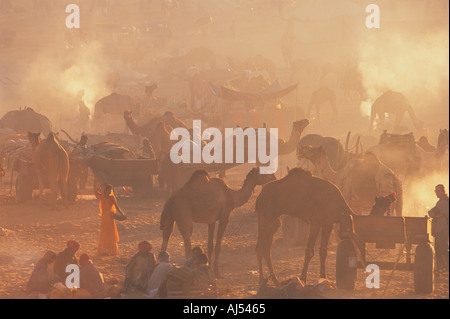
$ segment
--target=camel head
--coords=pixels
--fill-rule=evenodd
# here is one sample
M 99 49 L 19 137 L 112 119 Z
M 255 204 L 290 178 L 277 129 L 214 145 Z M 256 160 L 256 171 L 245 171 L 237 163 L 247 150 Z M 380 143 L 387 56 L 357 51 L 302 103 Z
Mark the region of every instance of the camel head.
M 174 112 L 168 111 L 164 113 L 162 117 L 162 119 L 167 120 L 175 120 L 175 117 L 173 113 Z
M 40 132 L 36 133 L 28 132 L 28 138 L 32 146 L 33 147 L 38 146 L 40 143 L 40 137 L 41 133 Z
M 206 170 L 200 169 L 201 170 L 196 170 L 192 175 L 186 184 L 193 185 L 197 185 L 207 183 L 210 181 L 210 177 L 208 172 Z
M 256 185 L 263 185 L 274 180 L 276 180 L 275 174 L 260 174 L 259 169 L 260 168 L 253 168 L 247 175 L 244 183 L 247 182 L 251 181 Z
M 152 96 L 154 91 L 158 88 L 158 84 L 156 83 L 151 84 L 153 85 L 147 86 L 145 88 L 145 94 L 148 96 Z
M 396 202 L 396 194 L 397 193 L 393 192 L 392 193 L 383 197 L 375 197 L 375 203 L 372 208 L 370 215 L 378 216 L 382 216 L 391 209 L 391 205 L 395 200 Z
M 293 122 L 293 129 L 301 134 L 304 130 L 310 123 L 308 119 L 304 119 L 297 121 Z
M 319 161 L 320 160 L 327 158 L 327 155 L 325 151 L 322 146 L 314 147 L 310 145 L 300 145 L 297 149 L 297 155 L 299 158 L 303 158 L 307 159 L 313 163 L 315 163 Z

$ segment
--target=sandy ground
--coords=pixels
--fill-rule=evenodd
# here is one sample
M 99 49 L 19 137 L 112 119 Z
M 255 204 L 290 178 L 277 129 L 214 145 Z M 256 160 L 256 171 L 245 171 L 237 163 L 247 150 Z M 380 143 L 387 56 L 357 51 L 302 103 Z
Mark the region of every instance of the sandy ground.
M 98 214 L 98 201 L 91 195 L 85 195 L 70 207 L 53 210 L 46 204 L 36 201 L 21 204 L 5 203 L 9 193 L 9 179 L 4 177 L 2 185 L 2 197 L 3 203 L 0 207 L 0 225 L 15 232 L 0 244 L 0 298 L 34 298 L 21 291 L 25 286 L 35 263 L 46 250 L 63 251 L 67 240 L 75 239 L 81 243 L 81 248 L 77 255 L 87 253 L 91 255 L 94 263 L 104 275 L 106 283 L 120 287 L 123 282 L 126 264 L 137 251 L 137 244 L 144 239 L 154 244 L 153 253 L 158 254 L 161 243 L 161 232 L 159 228 L 159 217 L 165 201 L 159 198 L 143 200 L 122 196 L 118 198 L 119 204 L 128 216 L 128 221 L 118 222 L 120 255 L 113 257 L 97 257 L 96 250 L 100 227 L 100 218 Z M 254 213 L 254 204 L 260 189 L 257 188 L 249 202 L 232 213 L 224 238 L 220 260 L 220 266 L 222 277 L 218 282 L 218 299 L 240 299 L 255 298 L 258 287 L 257 261 L 255 251 L 257 236 L 257 219 Z M 368 289 L 365 285 L 366 274 L 360 268 L 355 291 L 346 291 L 335 288 L 336 241 L 329 244 L 329 252 L 327 262 L 327 275 L 331 286 L 318 295 L 311 295 L 310 298 L 357 299 L 399 298 L 404 299 L 440 299 L 449 298 L 449 281 L 448 274 L 436 278 L 434 293 L 423 295 L 414 293 L 413 272 L 381 270 L 379 289 Z M 273 258 L 275 270 L 280 280 L 299 275 L 303 264 L 304 247 L 289 245 L 283 242 L 280 230 L 276 235 L 273 247 Z M 180 232 L 176 228 L 167 247 L 173 264 L 182 265 L 185 261 L 183 244 Z M 250 168 L 247 164 L 228 171 L 226 181 L 233 188 L 239 188 L 243 176 Z M 202 224 L 194 224 L 192 243 L 206 249 L 207 227 Z M 385 260 L 396 260 L 397 250 L 368 250 L 369 258 Z M 307 284 L 313 284 L 319 277 L 319 259 L 317 254 L 312 260 L 309 270 Z M 139 294 L 128 294 L 121 298 L 145 298 Z M 316 243 L 316 254 L 319 249 Z
M 21 298 L 34 298 L 22 292 L 36 263 L 46 250 L 63 251 L 67 240 L 76 238 L 82 245 L 77 255 L 88 253 L 103 274 L 108 284 L 120 287 L 124 279 L 124 270 L 129 260 L 137 251 L 139 241 L 148 240 L 154 245 L 153 252 L 158 254 L 161 244 L 161 232 L 159 228 L 159 221 L 164 202 L 162 197 L 145 200 L 139 200 L 123 196 L 118 197 L 119 204 L 127 215 L 129 220 L 118 223 L 120 255 L 115 257 L 97 257 L 96 250 L 100 227 L 97 201 L 92 195 L 92 188 L 88 189 L 79 200 L 66 209 L 51 210 L 49 205 L 36 201 L 18 204 L 13 202 L 10 192 L 10 173 L 0 183 L 0 226 L 13 231 L 15 235 L 5 239 L 0 236 L 0 298 L 6 299 Z M 224 56 L 233 55 L 244 58 L 260 53 L 276 60 L 278 68 L 283 67 L 281 53 L 277 45 L 286 22 L 280 19 L 274 11 L 249 15 L 236 9 L 223 16 L 215 15 L 215 29 L 211 33 L 200 34 L 188 29 L 189 44 L 193 47 L 206 43 L 212 45 L 218 54 L 220 68 L 224 66 Z M 254 204 L 260 189 L 257 188 L 248 203 L 233 211 L 223 241 L 220 263 L 222 277 L 218 282 L 218 299 L 237 299 L 254 298 L 259 287 L 255 249 L 257 237 L 257 219 L 254 213 Z M 315 298 L 358 299 L 399 298 L 404 299 L 449 299 L 448 274 L 435 279 L 435 292 L 425 295 L 414 294 L 413 272 L 395 271 L 386 289 L 392 271 L 381 270 L 380 289 L 366 289 L 364 271 L 359 269 L 356 289 L 352 292 L 329 288 Z M 44 24 L 37 30 L 29 13 L 8 16 L 4 21 L 19 31 L 14 47 L 4 49 L 1 55 L 3 66 L 11 66 L 10 72 L 19 78 L 21 73 L 26 74 L 19 66 L 24 68 L 33 62 L 28 52 L 42 52 L 44 46 L 40 44 L 53 41 L 52 32 L 62 33 L 61 28 L 56 28 L 50 23 Z M 318 62 L 341 60 L 347 50 L 330 40 L 339 37 L 339 31 L 321 22 L 308 21 L 302 26 L 295 52 L 305 58 L 313 57 Z M 272 252 L 275 270 L 280 281 L 300 274 L 304 256 L 304 247 L 289 245 L 282 241 L 281 232 L 277 232 Z M 326 125 L 310 127 L 304 134 L 317 132 L 325 136 L 340 136 L 342 143 L 348 131 L 356 132 L 368 128 L 368 120 L 360 115 L 359 106 L 346 105 L 339 101 L 341 122 L 339 127 Z M 308 78 L 302 79 L 298 92 L 290 97 L 289 104 L 305 108 L 310 93 L 317 83 Z M 180 266 L 184 263 L 184 246 L 179 232 L 176 228 L 167 248 L 173 263 Z M 170 18 L 175 34 L 163 51 L 186 46 L 181 30 L 182 22 L 177 16 Z M 232 188 L 238 189 L 250 167 L 244 165 L 228 171 L 226 181 Z M 336 242 L 330 242 L 327 264 L 328 279 L 333 286 L 335 281 Z M 206 248 L 207 225 L 195 224 L 191 243 Z M 160 52 L 153 48 L 146 60 L 140 62 L 135 66 L 141 72 L 152 74 L 151 62 Z M 369 251 L 370 258 L 394 261 L 397 254 L 396 250 Z M 308 284 L 314 283 L 319 277 L 319 259 L 317 254 L 311 262 L 308 275 Z M 448 116 L 441 116 L 437 124 L 430 128 L 430 134 L 435 135 L 438 127 L 448 127 Z M 292 155 L 283 161 L 283 175 L 286 165 L 296 166 L 296 157 Z M 279 74 L 284 86 L 295 82 L 287 74 Z M 231 38 L 232 22 L 229 18 L 231 14 L 235 19 L 236 36 Z M 253 37 L 254 30 L 259 30 L 264 25 L 264 37 Z M 20 106 L 19 93 L 7 107 Z M 323 28 L 328 36 L 320 37 L 312 31 Z M 143 295 L 127 295 L 122 298 L 143 298 Z M 331 85 L 337 88 L 335 77 L 331 76 Z M 112 21 L 92 20 L 100 24 Z M 422 115 L 426 121 L 431 115 L 427 113 Z M 134 19 L 136 12 L 127 16 Z M 322 112 L 331 112 L 326 107 Z M 27 65 L 22 61 L 31 61 Z

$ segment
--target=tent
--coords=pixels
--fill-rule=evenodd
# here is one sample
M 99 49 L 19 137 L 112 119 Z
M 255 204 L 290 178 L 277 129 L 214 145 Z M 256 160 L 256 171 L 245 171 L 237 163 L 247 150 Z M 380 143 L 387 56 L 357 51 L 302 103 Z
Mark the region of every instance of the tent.
M 263 90 L 259 92 L 255 93 L 251 93 L 238 91 L 222 86 L 218 87 L 211 83 L 209 83 L 210 88 L 216 96 L 225 100 L 232 101 L 266 101 L 278 99 L 288 94 L 296 89 L 298 85 L 298 83 L 285 88 L 282 87 L 278 80 Z

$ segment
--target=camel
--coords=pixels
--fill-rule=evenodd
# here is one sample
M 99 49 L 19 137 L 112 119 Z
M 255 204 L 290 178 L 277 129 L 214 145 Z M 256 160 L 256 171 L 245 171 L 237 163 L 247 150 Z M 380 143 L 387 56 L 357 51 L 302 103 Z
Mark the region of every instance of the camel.
M 436 146 L 435 146 L 431 144 L 426 136 L 421 136 L 417 142 L 415 143 L 425 151 L 428 152 L 432 152 L 436 151 Z
M 141 106 L 139 102 L 130 96 L 128 95 L 124 95 L 113 93 L 96 102 L 94 109 L 95 109 L 94 116 L 94 120 L 100 120 L 103 114 L 122 114 L 124 111 L 129 110 L 139 114 L 141 110 Z
M 133 119 L 132 115 L 132 111 L 127 110 L 123 112 L 124 116 L 124 119 L 128 127 L 132 133 L 136 135 L 140 135 L 144 137 L 150 138 L 159 122 L 162 121 L 167 125 L 173 128 L 182 127 L 188 129 L 185 123 L 176 117 L 172 112 L 168 111 L 161 116 L 153 118 L 150 121 L 143 125 L 138 125 Z
M 47 138 L 41 142 L 39 137 L 41 133 L 33 133 L 29 132 L 28 137 L 32 146 L 32 157 L 33 167 L 39 183 L 39 193 L 42 198 L 44 186 L 44 179 L 48 179 L 49 184 L 52 196 L 52 200 L 53 208 L 56 208 L 57 200 L 58 186 L 58 182 L 61 188 L 61 197 L 65 203 L 67 199 L 67 183 L 69 171 L 69 159 L 67 153 L 56 139 L 54 134 L 50 132 Z
M 297 145 L 297 154 L 302 146 L 309 146 L 307 145 L 316 146 L 322 146 L 326 153 L 330 162 L 331 167 L 335 170 L 342 168 L 345 164 L 346 160 L 345 151 L 343 146 L 341 142 L 337 139 L 333 137 L 325 137 L 321 135 L 317 134 L 308 134 L 300 139 Z
M 367 149 L 367 152 L 371 152 L 377 155 L 383 163 L 384 163 L 398 174 L 407 178 L 419 177 L 430 173 L 430 171 L 438 171 L 446 168 L 445 161 L 448 157 L 448 130 L 440 130 L 436 150 L 431 152 L 426 151 L 416 143 L 412 134 L 400 135 L 383 133 L 380 138 L 380 143 Z M 409 137 L 408 141 L 404 141 L 405 137 Z M 395 139 L 401 139 L 398 143 Z
M 162 121 L 159 121 L 156 126 L 152 134 L 148 138 L 150 141 L 156 156 L 156 158 L 159 162 L 163 161 L 165 157 L 169 155 L 171 148 L 176 142 L 176 141 L 170 139 L 170 133 L 173 129 L 171 126 L 167 125 Z
M 392 192 L 396 192 L 398 199 L 394 207 L 395 212 L 397 216 L 402 216 L 402 209 L 403 205 L 402 194 L 402 184 L 399 178 L 391 169 L 381 162 L 375 154 L 368 152 L 365 153 L 363 159 L 349 161 L 341 170 L 332 170 L 326 153 L 322 147 L 302 146 L 299 150 L 298 156 L 309 159 L 315 166 L 319 177 L 323 178 L 337 185 L 344 195 L 347 201 L 353 209 L 362 213 L 375 196 L 383 196 Z
M 266 261 L 272 280 L 278 283 L 272 264 L 271 249 L 273 237 L 280 225 L 280 216 L 284 214 L 293 217 L 298 217 L 310 225 L 310 231 L 305 252 L 305 260 L 300 279 L 306 282 L 308 266 L 314 254 L 314 244 L 321 229 L 320 260 L 320 277 L 326 278 L 326 262 L 328 241 L 334 224 L 338 222 L 343 214 L 354 214 L 338 188 L 328 181 L 312 176 L 312 173 L 301 168 L 294 168 L 282 179 L 267 183 L 263 188 L 256 201 L 255 209 L 258 217 L 258 235 L 256 251 L 259 269 L 260 281 L 264 280 L 262 259 Z
M 298 143 L 304 130 L 310 123 L 308 119 L 304 119 L 297 121 L 293 122 L 293 123 L 290 136 L 288 141 L 284 141 L 283 139 L 279 139 L 278 142 L 278 155 L 287 155 L 291 153 L 295 150 Z
M 333 113 L 332 119 L 332 123 L 336 123 L 338 112 L 336 105 L 336 96 L 334 92 L 327 87 L 323 86 L 313 92 L 310 98 L 307 112 L 305 117 L 309 117 L 311 112 L 312 108 L 315 108 L 318 122 L 320 123 L 320 111 L 319 106 L 328 101 L 332 109 Z
M 50 120 L 45 116 L 36 112 L 30 107 L 25 107 L 24 109 L 16 110 L 11 111 L 5 114 L 0 120 L 0 128 L 9 128 L 13 130 L 17 133 L 37 132 L 41 132 L 45 135 L 49 134 L 52 128 L 52 124 Z
M 210 259 L 214 250 L 213 270 L 216 277 L 220 277 L 218 263 L 222 239 L 232 211 L 237 207 L 244 205 L 249 199 L 257 185 L 262 185 L 275 179 L 274 174 L 260 174 L 258 168 L 253 168 L 247 175 L 245 180 L 240 190 L 232 190 L 222 179 L 216 178 L 210 178 L 208 173 L 204 170 L 197 170 L 183 187 L 174 192 L 166 202 L 163 210 L 161 216 L 160 224 L 162 232 L 162 244 L 161 251 L 166 251 L 170 237 L 172 233 L 175 221 L 183 238 L 186 258 L 190 257 L 191 251 L 191 242 L 190 238 L 192 233 L 193 223 L 204 223 L 208 224 L 208 248 L 207 252 Z M 218 229 L 215 247 L 213 238 L 216 222 L 218 222 Z
M 170 194 L 182 185 L 182 176 L 185 172 L 182 164 L 173 164 L 167 155 L 160 161 L 160 169 L 158 177 L 161 186 L 162 185 L 167 182 L 168 194 Z M 285 142 L 282 138 L 278 139 L 278 156 L 290 154 L 294 151 L 304 129 L 309 125 L 309 121 L 306 118 L 298 121 L 293 122 L 293 124 L 289 140 Z M 247 138 L 244 142 L 244 149 L 246 153 L 244 155 L 244 161 L 247 161 L 248 157 L 248 147 L 247 142 Z M 267 148 L 270 148 L 269 143 L 267 143 Z M 236 150 L 232 153 L 236 156 Z M 225 152 L 222 152 L 223 156 L 225 156 Z M 221 144 L 224 148 L 225 143 Z M 224 159 L 221 163 L 225 163 Z M 236 148 L 236 143 L 233 144 Z M 260 166 L 260 163 L 256 164 Z
M 407 99 L 402 93 L 396 92 L 390 90 L 387 91 L 376 99 L 371 108 L 371 114 L 369 130 L 373 130 L 373 125 L 376 118 L 378 114 L 380 121 L 381 127 L 384 128 L 385 122 L 385 116 L 386 114 L 395 116 L 395 129 L 400 125 L 405 113 L 408 113 L 414 125 L 417 130 L 422 130 L 423 122 L 417 118 L 413 109 Z

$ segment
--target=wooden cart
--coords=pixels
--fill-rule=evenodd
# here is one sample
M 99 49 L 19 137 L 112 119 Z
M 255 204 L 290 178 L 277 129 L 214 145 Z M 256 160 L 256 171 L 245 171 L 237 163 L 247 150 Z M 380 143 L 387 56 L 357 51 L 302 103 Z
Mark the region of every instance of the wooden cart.
M 100 156 L 94 156 L 86 163 L 93 173 L 98 182 L 102 184 L 110 184 L 113 186 L 130 186 L 137 195 L 150 196 L 153 188 L 153 175 L 158 175 L 158 165 L 156 160 L 152 159 L 111 159 Z
M 376 264 L 380 269 L 391 269 L 413 271 L 415 291 L 419 293 L 431 293 L 434 288 L 434 251 L 430 243 L 430 221 L 428 217 L 392 217 L 359 215 L 355 216 L 342 216 L 339 235 L 342 241 L 338 244 L 336 256 L 336 281 L 338 288 L 353 290 L 355 286 L 357 268 L 365 268 L 367 264 Z M 377 249 L 394 249 L 396 244 L 402 244 L 406 252 L 406 262 L 367 261 L 366 243 L 375 243 Z M 410 252 L 415 244 L 414 253 Z

